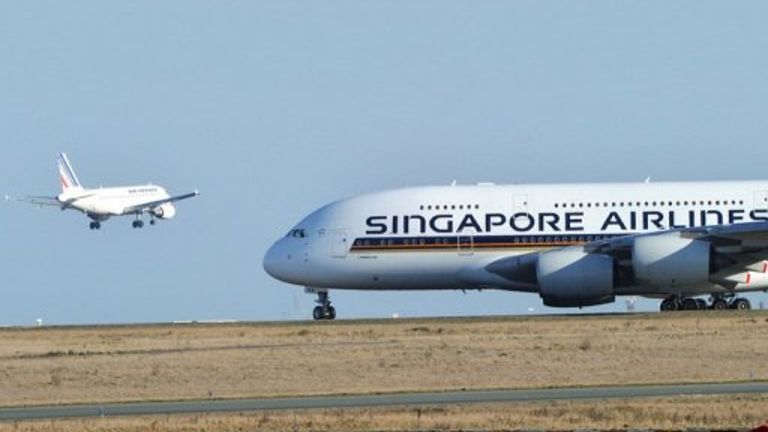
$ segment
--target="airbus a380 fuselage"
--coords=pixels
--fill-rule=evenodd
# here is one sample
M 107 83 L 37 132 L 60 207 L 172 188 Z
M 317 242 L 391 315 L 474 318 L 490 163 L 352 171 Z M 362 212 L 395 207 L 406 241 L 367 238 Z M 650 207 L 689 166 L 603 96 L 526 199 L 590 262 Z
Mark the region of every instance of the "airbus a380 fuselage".
M 547 306 L 580 307 L 613 302 L 616 295 L 637 295 L 664 298 L 661 309 L 749 308 L 748 300 L 736 297 L 737 292 L 768 290 L 768 182 L 745 182 L 725 182 L 456 186 L 407 188 L 363 195 L 332 203 L 310 214 L 268 250 L 263 263 L 267 273 L 280 280 L 305 287 L 319 294 L 315 319 L 336 317 L 327 295 L 328 289 L 382 290 L 495 289 L 538 293 Z M 711 304 L 692 297 L 711 294 Z

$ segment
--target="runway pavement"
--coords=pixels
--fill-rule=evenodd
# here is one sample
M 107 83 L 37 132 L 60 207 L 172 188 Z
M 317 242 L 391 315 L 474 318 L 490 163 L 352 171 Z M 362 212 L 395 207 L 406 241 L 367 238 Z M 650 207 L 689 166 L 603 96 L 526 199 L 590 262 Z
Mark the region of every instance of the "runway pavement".
M 326 409 L 371 407 L 432 405 L 559 400 L 656 397 L 687 395 L 717 395 L 743 393 L 768 393 L 768 382 L 748 382 L 742 383 L 675 385 L 572 388 L 564 388 L 528 390 L 514 389 L 504 390 L 462 391 L 368 395 L 328 396 L 219 400 L 201 400 L 177 402 L 162 402 L 99 404 L 52 406 L 40 406 L 17 408 L 0 408 L 0 421 L 17 421 L 21 420 L 143 415 L 281 410 Z

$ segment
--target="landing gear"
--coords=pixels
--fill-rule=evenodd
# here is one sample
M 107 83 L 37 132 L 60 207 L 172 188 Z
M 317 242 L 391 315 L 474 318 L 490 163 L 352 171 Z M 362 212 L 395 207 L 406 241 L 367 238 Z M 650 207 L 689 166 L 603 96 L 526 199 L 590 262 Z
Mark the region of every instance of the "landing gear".
M 140 220 L 136 219 L 138 220 L 133 221 L 132 226 L 133 228 L 138 229 L 143 228 L 144 224 L 145 223 L 141 220 Z
M 731 308 L 738 310 L 750 310 L 751 308 L 751 304 L 748 299 L 744 298 L 736 298 L 731 304 Z
M 751 304 L 748 299 L 737 297 L 733 294 L 722 295 L 718 294 L 711 297 L 709 305 L 704 299 L 698 299 L 686 297 L 682 298 L 675 296 L 668 297 L 661 302 L 660 307 L 661 312 L 683 310 L 687 311 L 700 310 L 723 310 L 727 309 L 746 310 L 751 310 Z
M 660 311 L 664 312 L 669 311 L 674 311 L 679 309 L 679 306 L 677 297 L 672 296 L 674 297 L 669 297 L 662 301 L 660 305 Z
M 741 310 L 751 310 L 751 304 L 749 300 L 745 298 L 740 297 L 736 297 L 735 294 L 729 294 L 727 295 L 718 295 L 712 297 L 712 304 L 711 309 L 718 310 L 730 309 Z
M 681 309 L 684 310 L 688 311 L 697 310 L 699 309 L 699 304 L 696 299 L 690 298 L 684 298 L 681 303 Z
M 317 293 L 318 297 L 316 301 L 320 306 L 315 307 L 313 311 L 313 318 L 316 320 L 331 320 L 335 319 L 336 315 L 335 309 L 332 305 L 327 291 L 319 291 Z
M 729 303 L 725 298 L 721 297 L 714 297 L 713 300 L 711 307 L 712 310 L 724 310 L 729 308 Z
M 90 222 L 89 226 L 91 230 L 98 230 L 102 227 L 101 226 L 100 222 L 94 221 L 92 222 Z

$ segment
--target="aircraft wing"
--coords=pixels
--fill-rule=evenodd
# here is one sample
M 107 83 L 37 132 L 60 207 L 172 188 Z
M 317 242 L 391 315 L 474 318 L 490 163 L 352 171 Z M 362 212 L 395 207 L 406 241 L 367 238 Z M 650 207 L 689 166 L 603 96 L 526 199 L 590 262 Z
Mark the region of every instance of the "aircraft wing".
M 768 221 L 703 227 L 672 229 L 648 233 L 632 234 L 562 247 L 566 248 L 582 248 L 585 253 L 615 256 L 619 260 L 629 258 L 635 239 L 677 233 L 680 237 L 710 242 L 722 257 L 726 257 L 729 265 L 716 275 L 713 275 L 713 280 L 723 279 L 724 285 L 729 275 L 753 270 L 768 273 Z M 541 252 L 532 252 L 527 254 L 506 257 L 486 263 L 482 272 L 469 272 L 466 279 L 476 283 L 519 290 L 529 289 L 533 291 L 537 281 L 536 263 Z
M 66 204 L 61 202 L 55 197 L 43 196 L 35 196 L 15 197 L 5 196 L 6 201 L 13 200 L 23 202 L 41 207 L 46 206 L 56 207 L 63 208 Z
M 124 208 L 124 213 L 134 213 L 141 212 L 155 208 L 164 204 L 183 200 L 195 197 L 201 194 L 196 190 L 190 193 L 175 196 L 159 200 L 152 201 Z
M 737 247 L 741 250 L 747 250 L 768 248 L 768 222 L 750 222 L 746 223 L 689 228 L 674 229 L 655 232 L 617 237 L 610 239 L 593 241 L 584 245 L 585 251 L 592 253 L 609 253 L 631 247 L 635 238 L 662 235 L 678 232 L 681 237 L 707 241 L 718 247 L 725 247 L 730 246 Z

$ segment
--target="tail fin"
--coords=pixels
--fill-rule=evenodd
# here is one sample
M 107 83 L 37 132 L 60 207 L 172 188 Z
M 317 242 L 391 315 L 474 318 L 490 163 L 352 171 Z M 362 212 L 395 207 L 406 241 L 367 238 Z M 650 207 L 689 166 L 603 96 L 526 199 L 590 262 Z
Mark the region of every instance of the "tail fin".
M 65 153 L 60 153 L 58 156 L 58 164 L 60 179 L 63 192 L 72 189 L 81 189 L 82 187 L 67 157 Z

